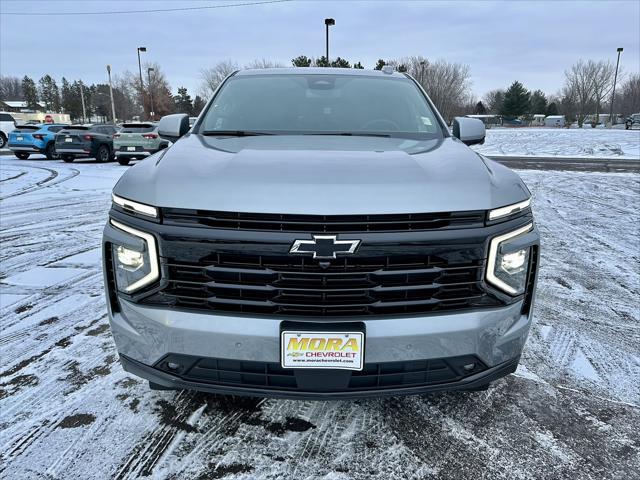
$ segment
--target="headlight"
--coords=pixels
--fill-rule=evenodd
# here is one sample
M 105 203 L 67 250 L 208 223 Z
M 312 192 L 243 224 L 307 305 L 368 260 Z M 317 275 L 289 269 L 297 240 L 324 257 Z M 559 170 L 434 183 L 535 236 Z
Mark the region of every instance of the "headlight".
M 112 244 L 112 250 L 115 267 L 115 271 L 116 283 L 119 290 L 125 293 L 131 293 L 158 280 L 159 276 L 159 272 L 158 259 L 155 239 L 151 234 L 143 232 L 123 224 L 112 219 L 110 222 L 114 227 L 125 232 L 142 241 L 134 242 L 128 245 L 124 245 Z M 136 244 L 141 247 L 131 247 Z
M 135 213 L 155 218 L 159 217 L 158 216 L 158 211 L 155 207 L 137 202 L 120 197 L 112 193 L 112 201 L 126 211 Z
M 531 198 L 526 200 L 518 203 L 495 209 L 489 211 L 489 220 L 494 220 L 511 215 L 512 215 L 528 208 L 531 206 Z
M 492 239 L 490 244 L 486 278 L 488 282 L 509 294 L 515 296 L 524 293 L 526 285 L 531 247 L 519 248 L 512 244 L 516 243 L 518 237 L 529 232 L 532 228 L 534 224 L 529 224 L 524 227 Z

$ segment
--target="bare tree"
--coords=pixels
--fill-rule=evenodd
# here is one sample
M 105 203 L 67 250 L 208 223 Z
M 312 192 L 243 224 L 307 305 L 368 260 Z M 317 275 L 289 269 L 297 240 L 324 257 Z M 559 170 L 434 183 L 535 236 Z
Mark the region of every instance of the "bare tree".
M 502 109 L 505 94 L 505 90 L 501 89 L 495 89 L 486 93 L 483 98 L 483 102 L 488 112 L 492 114 L 498 114 Z
M 640 73 L 637 73 L 630 75 L 620 88 L 620 94 L 616 93 L 616 98 L 614 106 L 615 112 L 613 113 L 620 113 L 624 115 L 628 115 L 640 112 Z
M 470 92 L 470 80 L 469 65 L 448 62 L 444 60 L 439 60 L 432 62 L 421 56 L 415 57 L 403 58 L 396 60 L 397 64 L 405 66 L 410 74 L 420 83 L 432 100 L 444 118 L 448 121 L 452 120 L 453 116 L 458 113 L 467 111 L 469 107 L 475 104 Z
M 0 100 L 24 100 L 21 83 L 21 79 L 17 77 L 11 76 L 0 76 Z
M 609 62 L 600 61 L 596 63 L 593 81 L 593 92 L 595 104 L 596 123 L 599 123 L 599 116 L 601 109 L 601 104 L 606 98 L 610 96 L 613 85 L 615 70 L 614 65 Z M 621 77 L 620 72 L 618 77 Z
M 229 59 L 219 62 L 214 66 L 209 68 L 205 68 L 200 71 L 201 83 L 200 90 L 203 97 L 207 99 L 211 97 L 219 85 L 226 77 L 238 69 L 238 64 L 234 61 Z
M 599 68 L 598 64 L 592 60 L 586 61 L 580 60 L 565 72 L 565 97 L 572 99 L 576 106 L 577 110 L 577 118 L 579 127 L 581 128 L 588 110 L 592 106 L 595 99 L 595 86 Z
M 258 69 L 279 68 L 283 68 L 284 64 L 278 62 L 272 61 L 263 58 L 254 60 L 245 66 L 246 69 Z

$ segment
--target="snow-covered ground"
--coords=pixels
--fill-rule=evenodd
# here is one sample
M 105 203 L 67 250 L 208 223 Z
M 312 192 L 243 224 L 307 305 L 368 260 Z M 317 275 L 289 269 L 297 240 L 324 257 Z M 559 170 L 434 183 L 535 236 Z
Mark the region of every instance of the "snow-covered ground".
M 608 129 L 567 129 L 545 128 L 493 128 L 487 130 L 487 136 L 484 144 L 471 147 L 480 153 L 490 156 L 524 156 L 547 157 L 628 159 L 640 160 L 640 130 Z
M 535 210 L 542 237 L 542 264 L 534 325 L 518 373 L 496 382 L 487 392 L 350 401 L 320 402 L 222 398 L 191 392 L 150 392 L 143 381 L 121 370 L 108 326 L 99 258 L 100 234 L 108 214 L 110 190 L 125 168 L 115 164 L 46 162 L 0 157 L 0 316 L 0 477 L 10 479 L 199 479 L 218 478 L 241 479 L 318 478 L 336 480 L 356 479 L 497 478 L 599 479 L 633 478 L 640 470 L 640 177 L 633 174 L 616 174 L 520 171 L 535 196 Z

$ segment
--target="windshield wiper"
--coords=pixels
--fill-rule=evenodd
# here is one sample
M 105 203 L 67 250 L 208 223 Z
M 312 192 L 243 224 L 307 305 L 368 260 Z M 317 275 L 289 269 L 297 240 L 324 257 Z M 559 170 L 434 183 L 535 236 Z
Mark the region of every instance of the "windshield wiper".
M 232 130 L 208 130 L 210 131 L 205 131 L 200 134 L 207 136 L 229 136 L 238 137 L 251 136 L 274 135 L 271 133 L 254 131 Z
M 309 135 L 332 136 L 354 136 L 375 137 L 382 137 L 389 138 L 392 136 L 389 134 L 378 133 L 358 132 L 318 132 L 316 133 L 306 133 L 303 135 Z

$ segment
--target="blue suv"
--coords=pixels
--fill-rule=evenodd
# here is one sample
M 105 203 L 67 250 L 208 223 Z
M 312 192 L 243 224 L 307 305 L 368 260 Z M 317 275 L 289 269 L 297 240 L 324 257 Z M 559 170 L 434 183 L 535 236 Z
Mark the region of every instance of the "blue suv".
M 24 160 L 29 158 L 30 154 L 34 153 L 45 154 L 48 160 L 58 159 L 59 157 L 55 149 L 55 134 L 67 126 L 62 124 L 41 124 L 39 125 L 25 125 L 19 126 L 9 134 L 8 147 L 14 153 L 17 158 Z

